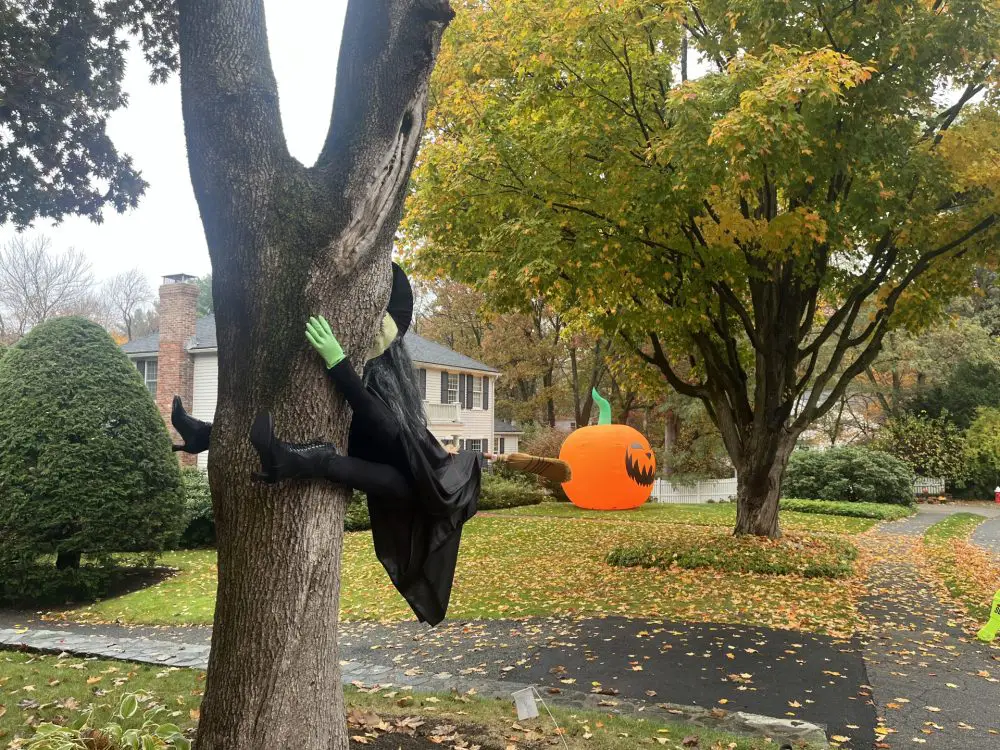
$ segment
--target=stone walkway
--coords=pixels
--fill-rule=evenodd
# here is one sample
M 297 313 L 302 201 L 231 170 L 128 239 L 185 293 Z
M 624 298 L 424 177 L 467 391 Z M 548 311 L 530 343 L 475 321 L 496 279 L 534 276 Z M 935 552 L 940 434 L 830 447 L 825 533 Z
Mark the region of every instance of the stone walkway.
M 992 516 L 985 538 L 991 538 L 1000 527 L 1000 513 L 989 507 L 952 505 L 948 506 L 922 506 L 916 516 L 901 521 L 880 525 L 870 543 L 877 546 L 877 561 L 870 570 L 869 593 L 861 605 L 872 626 L 863 652 L 880 719 L 888 731 L 879 748 L 913 748 L 917 745 L 936 750 L 986 750 L 1000 748 L 1000 650 L 972 639 L 958 625 L 960 613 L 944 601 L 936 587 L 923 577 L 913 558 L 915 544 L 930 525 L 955 512 L 975 512 Z
M 693 705 L 612 698 L 602 693 L 586 693 L 570 689 L 544 690 L 547 702 L 567 708 L 587 709 L 623 714 L 635 714 L 675 722 L 679 721 L 738 734 L 770 737 L 780 742 L 824 744 L 826 736 L 822 727 L 800 720 L 765 716 L 742 711 L 703 708 Z M 66 627 L 59 630 L 25 629 L 0 629 L 0 646 L 50 653 L 70 653 L 78 656 L 104 658 L 175 667 L 207 669 L 210 646 L 206 644 L 132 636 L 118 637 Z M 463 669 L 436 672 L 342 659 L 340 663 L 343 683 L 367 686 L 380 685 L 412 688 L 419 692 L 475 694 L 479 697 L 511 700 L 511 693 L 537 683 L 486 679 Z

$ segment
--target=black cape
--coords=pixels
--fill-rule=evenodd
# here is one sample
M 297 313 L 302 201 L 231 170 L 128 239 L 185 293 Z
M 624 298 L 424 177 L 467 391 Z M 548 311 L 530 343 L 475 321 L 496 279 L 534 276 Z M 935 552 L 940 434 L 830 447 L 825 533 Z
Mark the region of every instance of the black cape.
M 368 505 L 376 554 L 396 588 L 406 600 L 420 621 L 435 625 L 444 619 L 451 593 L 463 524 L 476 513 L 481 484 L 481 467 L 478 453 L 471 452 L 449 453 L 427 429 L 415 437 L 403 429 L 387 405 L 376 392 L 366 387 L 346 359 L 327 371 L 354 410 L 347 449 L 349 456 L 391 466 L 404 475 L 413 495 L 404 502 L 368 495 Z

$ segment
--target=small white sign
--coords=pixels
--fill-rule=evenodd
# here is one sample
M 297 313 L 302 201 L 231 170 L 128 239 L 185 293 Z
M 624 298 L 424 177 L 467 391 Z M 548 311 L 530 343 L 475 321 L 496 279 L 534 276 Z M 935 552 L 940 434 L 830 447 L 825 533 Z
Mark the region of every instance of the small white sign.
M 529 687 L 512 693 L 517 711 L 518 719 L 522 720 L 539 717 L 539 715 L 533 687 Z

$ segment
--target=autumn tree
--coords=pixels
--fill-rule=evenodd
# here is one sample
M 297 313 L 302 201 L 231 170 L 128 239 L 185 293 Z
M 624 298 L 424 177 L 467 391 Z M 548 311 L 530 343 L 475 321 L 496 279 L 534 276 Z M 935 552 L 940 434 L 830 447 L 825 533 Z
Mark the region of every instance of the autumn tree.
M 181 93 L 190 172 L 212 263 L 212 287 L 219 346 L 218 400 L 208 466 L 217 531 L 219 581 L 207 682 L 197 740 L 198 749 L 293 748 L 300 750 L 346 750 L 348 742 L 337 649 L 341 545 L 347 489 L 325 482 L 289 482 L 274 486 L 251 482 L 260 462 L 247 437 L 255 414 L 270 409 L 283 437 L 298 442 L 319 435 L 344 446 L 350 415 L 302 334 L 309 314 L 324 313 L 358 370 L 372 341 L 389 296 L 391 249 L 425 117 L 428 83 L 443 30 L 453 15 L 447 0 L 348 0 L 336 77 L 335 99 L 328 134 L 315 165 L 305 167 L 289 154 L 281 124 L 276 83 L 270 60 L 263 0 L 179 0 L 178 7 Z
M 736 533 L 778 536 L 778 493 L 786 463 L 800 433 L 838 402 L 848 385 L 874 361 L 887 335 L 902 326 L 918 327 L 966 284 L 969 264 L 997 244 L 999 118 L 997 77 L 1000 15 L 992 0 L 819 4 L 803 0 L 581 3 L 574 0 L 466 1 L 446 41 L 434 85 L 434 104 L 405 230 L 417 263 L 473 283 L 497 299 L 531 298 L 543 290 L 553 307 L 630 342 L 633 355 L 657 370 L 674 390 L 702 402 L 739 474 Z M 706 71 L 677 58 L 683 51 L 705 62 Z

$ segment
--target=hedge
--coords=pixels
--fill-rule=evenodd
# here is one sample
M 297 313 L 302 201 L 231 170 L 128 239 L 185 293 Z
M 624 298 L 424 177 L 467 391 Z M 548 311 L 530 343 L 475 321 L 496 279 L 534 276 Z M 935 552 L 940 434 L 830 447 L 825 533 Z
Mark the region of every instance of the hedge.
M 915 511 L 912 507 L 900 505 L 875 503 L 793 499 L 781 499 L 780 504 L 780 510 L 817 514 L 834 515 L 883 520 L 897 520 L 911 516 Z
M 696 536 L 680 538 L 669 544 L 648 543 L 626 544 L 613 548 L 606 558 L 608 564 L 618 567 L 637 567 L 667 569 L 674 567 L 689 569 L 708 568 L 730 572 L 775 575 L 800 575 L 807 578 L 842 578 L 851 574 L 858 549 L 845 540 L 834 537 L 802 536 L 787 535 L 779 540 L 719 535 L 707 541 Z
M 53 590 L 71 593 L 76 585 L 82 597 L 91 596 L 95 586 L 83 581 L 90 573 L 68 574 L 64 570 L 79 569 L 85 554 L 96 567 L 111 569 L 116 563 L 111 553 L 156 551 L 176 544 L 183 526 L 182 498 L 178 465 L 170 449 L 170 439 L 153 399 L 134 366 L 103 328 L 83 318 L 65 317 L 42 323 L 0 357 L 0 576 L 9 595 L 17 586 L 10 583 L 17 580 L 43 595 L 50 587 L 42 580 L 51 577 Z
M 913 491 L 914 472 L 906 463 L 884 452 L 862 448 L 834 448 L 826 450 L 802 450 L 794 452 L 789 461 L 782 487 L 782 496 L 792 498 L 811 498 L 847 502 L 865 502 L 910 505 L 915 502 Z

